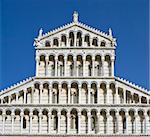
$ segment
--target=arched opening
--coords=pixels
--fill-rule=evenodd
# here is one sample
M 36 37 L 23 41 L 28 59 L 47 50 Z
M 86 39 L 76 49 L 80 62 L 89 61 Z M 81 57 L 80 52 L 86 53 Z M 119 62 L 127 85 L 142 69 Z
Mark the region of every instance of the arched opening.
M 94 72 L 94 76 L 102 76 L 102 65 L 101 56 L 97 55 L 96 54 L 95 61 Z
M 68 100 L 68 88 L 66 83 L 64 83 L 63 82 L 62 87 L 60 94 L 61 98 L 60 96 L 60 104 L 66 104 Z
M 69 43 L 70 47 L 73 47 L 74 45 L 74 34 L 75 33 L 71 32 L 69 34 Z
M 89 76 L 92 76 L 92 57 L 89 55 L 86 56 L 86 61 L 85 68 L 87 69 L 86 73 L 88 73 L 85 75 Z
M 59 95 L 58 84 L 56 83 L 54 83 L 52 87 L 52 103 L 57 104 L 59 99 Z
M 53 55 L 50 55 L 49 58 L 49 60 L 47 68 L 47 72 L 48 76 L 55 76 L 55 60 Z
M 71 55 L 69 55 L 67 59 L 67 68 L 68 76 L 73 76 L 74 74 L 74 65 L 73 56 Z
M 93 38 L 92 45 L 97 47 L 98 46 L 98 42 L 97 38 Z
M 54 37 L 53 42 L 54 47 L 58 47 L 59 43 L 57 38 L 55 38 Z
M 97 120 L 97 112 L 94 110 L 92 110 L 91 113 L 91 132 L 93 133 L 97 133 L 98 129 L 98 126 L 97 123 L 98 125 Z
M 52 122 L 52 126 L 51 124 L 52 128 L 52 132 L 54 133 L 57 133 L 58 131 L 58 119 L 57 112 L 58 111 L 54 110 L 52 112 L 52 120 L 51 118 Z
M 100 46 L 103 47 L 107 46 L 106 45 L 106 42 L 104 41 L 102 41 Z
M 82 128 L 81 132 L 82 134 L 86 134 L 88 131 L 88 122 L 87 111 L 85 110 L 84 109 L 81 113 L 81 122 Z
M 40 56 L 39 68 L 38 73 L 39 71 L 39 76 L 45 76 L 46 74 L 46 65 L 45 56 L 43 55 Z
M 81 103 L 83 104 L 87 104 L 88 102 L 88 91 L 87 84 L 85 83 L 83 83 L 81 87 L 81 96 L 82 98 Z
M 79 55 L 77 57 L 77 76 L 83 76 L 83 62 L 82 57 L 83 56 Z
M 82 46 L 82 36 L 81 32 L 77 32 L 77 42 L 76 46 L 78 47 Z
M 89 35 L 85 35 L 84 41 L 84 45 L 85 47 L 89 47 L 90 45 L 90 39 Z
M 71 111 L 71 115 L 70 126 L 71 130 L 70 128 L 71 132 L 72 133 L 77 133 L 78 131 L 78 118 L 77 111 L 78 110 L 74 109 Z
M 60 124 L 61 122 L 60 128 L 60 132 L 63 133 L 67 133 L 67 112 L 64 110 L 61 111 L 61 115 Z
M 45 43 L 45 47 L 50 47 L 51 45 L 50 46 L 50 41 L 47 40 Z
M 74 104 L 75 103 L 76 105 L 79 101 L 79 97 L 78 99 L 79 95 L 78 91 L 79 93 L 79 91 L 77 83 L 72 83 L 71 86 L 71 103 Z
M 58 76 L 64 76 L 64 70 L 65 72 L 64 67 L 64 56 L 63 55 L 59 55 L 58 58 Z
M 61 38 L 61 46 L 64 47 L 66 46 L 67 40 L 65 35 L 62 35 Z
M 104 69 L 103 67 L 104 71 L 104 76 L 111 76 L 111 59 L 109 55 L 107 55 L 105 56 L 104 67 L 103 65 Z
M 94 83 L 92 83 L 91 86 L 91 104 L 93 104 L 97 103 L 97 85 Z
M 107 98 L 107 94 L 106 85 L 105 83 L 101 83 L 100 86 L 100 95 L 101 99 L 100 100 L 100 104 L 106 104 L 107 100 L 106 96 Z

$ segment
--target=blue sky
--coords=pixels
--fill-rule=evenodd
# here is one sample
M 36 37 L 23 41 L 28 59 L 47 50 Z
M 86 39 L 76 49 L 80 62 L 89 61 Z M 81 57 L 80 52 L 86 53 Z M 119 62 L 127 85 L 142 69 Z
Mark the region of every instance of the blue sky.
M 81 0 L 14 0 L 0 0 L 0 68 L 0 89 L 10 86 L 15 83 L 28 77 L 34 76 L 35 66 L 35 51 L 33 45 L 33 39 L 37 36 L 39 28 L 43 28 L 45 33 L 50 30 L 72 21 L 72 14 L 74 10 L 79 11 L 79 20 L 84 23 L 99 29 L 105 32 L 111 27 L 113 31 L 113 35 L 117 38 L 116 61 L 115 66 L 116 70 L 115 74 L 126 79 L 142 86 L 150 90 L 149 71 L 149 5 L 148 0 Z

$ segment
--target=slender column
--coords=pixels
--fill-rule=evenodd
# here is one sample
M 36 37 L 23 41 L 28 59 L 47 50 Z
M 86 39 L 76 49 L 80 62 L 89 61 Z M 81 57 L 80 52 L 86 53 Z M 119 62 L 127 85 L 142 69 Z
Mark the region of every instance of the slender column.
M 67 134 L 71 133 L 70 132 L 70 114 L 71 113 L 67 112 Z
M 88 134 L 90 134 L 91 130 L 91 112 L 89 110 L 88 115 Z
M 56 55 L 55 57 L 55 76 L 57 76 L 57 70 L 58 72 L 57 67 L 58 57 Z
M 91 93 L 90 95 L 91 91 L 91 87 L 89 85 L 88 88 L 88 104 L 90 104 L 90 99 Z
M 126 134 L 128 134 L 128 123 L 129 115 L 127 111 L 125 115 L 126 117 Z
M 78 46 L 77 45 L 77 33 L 78 32 L 74 31 L 74 47 Z
M 111 75 L 113 78 L 114 74 L 114 70 L 115 72 L 114 67 L 115 63 L 115 59 L 114 56 L 111 60 Z
M 16 105 L 18 102 L 18 94 L 20 93 L 16 93 Z
M 67 57 L 65 55 L 64 60 L 64 76 L 67 76 Z
M 59 90 L 58 88 L 59 91 L 58 92 L 58 105 L 60 102 L 61 92 L 62 88 L 61 85 L 58 85 Z
M 83 86 L 79 85 L 79 102 L 77 103 L 82 104 L 81 99 L 81 87 Z
M 70 94 L 71 90 L 69 89 L 71 89 L 71 85 L 68 85 L 68 104 L 70 104 Z
M 119 133 L 119 126 L 121 126 L 117 124 L 119 124 L 119 112 L 117 110 L 115 117 L 116 115 L 116 133 Z
M 137 132 L 138 128 L 138 122 L 137 124 L 138 113 L 139 112 L 135 111 L 135 117 L 134 115 L 135 119 L 134 129 L 134 133 L 137 133 L 138 131 Z
M 41 105 L 42 103 L 42 95 L 43 85 L 41 83 L 40 88 L 40 101 L 39 99 Z
M 80 123 L 81 125 L 81 112 L 78 112 L 78 134 L 80 134 L 80 130 L 81 126 Z
M 47 55 L 45 59 L 46 63 L 45 72 L 46 75 L 44 76 L 48 76 L 48 67 L 49 57 Z
M 15 115 L 13 111 L 11 114 L 11 131 L 12 135 L 14 131 L 14 119 Z
M 110 120 L 109 121 L 110 117 L 109 111 L 107 115 L 106 114 L 107 119 L 106 128 L 106 133 L 109 134 L 109 126 Z
M 5 131 L 5 121 L 6 113 L 4 111 L 2 114 L 3 123 L 2 126 L 2 132 L 4 135 Z
M 60 133 L 60 120 L 61 112 L 58 112 L 57 116 L 58 114 L 58 133 Z
M 61 45 L 61 40 L 62 39 L 58 38 L 58 47 L 62 46 Z
M 26 101 L 26 97 L 27 89 L 22 90 L 24 91 L 24 104 L 28 103 Z
M 34 94 L 34 86 L 31 86 L 31 102 L 33 105 L 34 101 L 33 99 L 35 98 L 33 98 Z
M 144 120 L 144 133 L 148 134 L 150 132 L 148 131 L 149 125 L 149 117 L 145 111 L 144 115 L 145 119 Z
M 33 112 L 30 112 L 29 117 L 30 115 L 29 119 L 30 117 L 30 126 L 29 131 L 31 135 L 32 131 L 32 122 Z
M 51 112 L 49 112 L 48 115 L 48 133 L 52 132 L 51 131 Z
M 107 98 L 106 103 L 110 104 L 109 96 L 110 94 L 110 88 L 109 84 L 106 85 L 107 91 Z
M 116 104 L 119 104 L 119 89 L 117 85 L 116 86 Z
M 20 114 L 21 122 L 21 126 L 20 124 L 21 129 L 21 133 L 22 135 L 23 125 L 23 121 L 24 113 L 22 111 Z
M 97 119 L 98 123 L 97 125 L 98 127 L 97 126 L 98 134 L 100 134 L 100 115 L 99 111 L 97 115 L 98 121 Z
M 93 78 L 95 74 L 94 70 L 95 72 L 95 57 L 92 57 L 92 74 Z M 97 75 L 96 74 L 96 76 L 97 76 Z
M 52 101 L 52 93 L 51 88 L 52 90 L 52 85 L 49 85 L 49 104 L 53 103 L 52 102 L 51 99 Z
M 8 96 L 8 104 L 12 103 L 11 102 L 11 96 L 12 95 Z
M 85 69 L 86 62 L 86 58 L 87 57 L 83 56 L 83 76 L 85 76 L 86 68 Z
M 82 37 L 82 45 L 80 46 L 84 47 L 84 36 L 85 38 L 84 34 Z
M 66 40 L 66 47 L 69 47 L 69 43 L 70 45 L 69 40 L 69 35 L 67 35 Z
M 100 87 L 98 85 L 97 90 L 97 104 L 100 104 Z
M 105 57 L 103 56 L 101 57 L 102 63 L 102 76 L 105 76 L 104 71 L 104 65 Z
M 139 95 L 139 104 L 141 104 L 141 100 L 142 96 Z
M 42 122 L 41 124 L 42 115 L 42 111 L 40 109 L 39 116 L 39 133 L 41 133 L 41 129 L 42 125 L 41 126 Z
M 77 75 L 76 72 L 77 72 L 76 69 L 77 64 L 77 60 L 76 56 L 73 57 L 74 67 L 74 75 L 72 76 L 76 76 Z
M 39 67 L 39 63 L 40 59 L 39 56 L 36 56 L 36 76 L 38 76 Z
M 90 46 L 92 47 L 93 46 L 92 43 L 93 40 L 94 39 L 90 38 Z
M 126 104 L 126 91 L 127 90 L 123 89 L 124 100 L 124 104 Z

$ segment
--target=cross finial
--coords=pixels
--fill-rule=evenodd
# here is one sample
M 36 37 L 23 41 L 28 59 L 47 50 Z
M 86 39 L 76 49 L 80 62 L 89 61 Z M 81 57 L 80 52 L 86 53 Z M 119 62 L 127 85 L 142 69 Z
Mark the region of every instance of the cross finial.
M 77 23 L 78 21 L 78 12 L 76 11 L 74 11 L 73 16 L 73 22 Z

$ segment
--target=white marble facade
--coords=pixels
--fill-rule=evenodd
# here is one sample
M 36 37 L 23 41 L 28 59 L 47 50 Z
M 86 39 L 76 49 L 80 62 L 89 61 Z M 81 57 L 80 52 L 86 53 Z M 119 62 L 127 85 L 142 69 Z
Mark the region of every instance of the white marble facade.
M 86 25 L 78 21 L 78 13 L 74 12 L 72 22 L 45 34 L 41 28 L 39 32 L 39 36 L 35 39 L 34 44 L 36 52 L 36 72 L 35 76 L 27 79 L 0 92 L 0 136 L 25 136 L 39 136 L 43 137 L 48 136 L 86 136 L 119 136 L 117 137 L 126 136 L 150 136 L 150 95 L 149 91 L 121 78 L 114 76 L 115 51 L 116 47 L 116 40 L 112 35 L 112 31 L 110 28 L 107 34 Z

